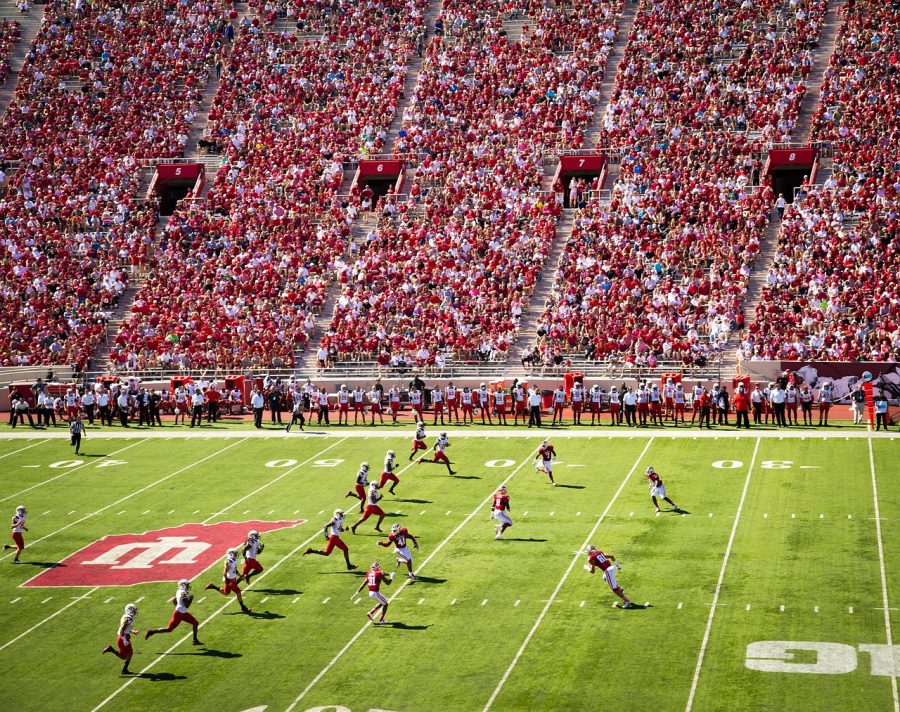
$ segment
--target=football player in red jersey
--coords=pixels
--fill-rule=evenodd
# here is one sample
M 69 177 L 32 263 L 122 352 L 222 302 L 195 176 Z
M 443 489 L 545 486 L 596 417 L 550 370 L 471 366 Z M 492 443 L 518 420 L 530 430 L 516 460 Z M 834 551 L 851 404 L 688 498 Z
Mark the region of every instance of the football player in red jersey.
M 651 498 L 657 512 L 661 512 L 657 501 L 657 497 L 661 497 L 665 501 L 671 505 L 673 511 L 679 510 L 677 506 L 671 499 L 667 497 L 664 485 L 659 475 L 655 471 L 653 467 L 649 466 L 646 470 L 645 476 L 650 482 L 650 488 Z
M 405 564 L 408 570 L 408 578 L 413 579 L 417 578 L 413 572 L 412 557 L 407 544 L 407 539 L 411 540 L 415 549 L 418 550 L 419 546 L 416 537 L 409 533 L 407 529 L 396 523 L 391 526 L 391 533 L 388 537 L 388 542 L 383 542 L 379 541 L 378 545 L 384 547 L 389 547 L 393 544 L 395 548 L 396 561 L 398 566 Z
M 496 520 L 495 531 L 495 539 L 501 540 L 503 533 L 513 524 L 509 514 L 510 510 L 510 499 L 505 486 L 501 485 L 493 496 L 491 508 L 491 518 Z
M 557 484 L 553 476 L 552 469 L 552 463 L 556 458 L 556 452 L 554 447 L 548 440 L 544 440 L 541 444 L 535 462 L 536 471 L 546 474 L 549 478 L 550 482 L 554 488 Z M 541 464 L 537 464 L 539 460 Z
M 26 506 L 19 505 L 16 509 L 11 521 L 12 538 L 16 546 L 5 544 L 2 550 L 16 549 L 13 561 L 14 565 L 20 563 L 19 557 L 25 546 L 23 533 L 29 531 L 26 525 L 27 517 Z
M 247 540 L 242 544 L 241 551 L 244 561 L 243 568 L 239 580 L 242 579 L 249 585 L 251 577 L 256 574 L 263 572 L 264 568 L 258 561 L 258 557 L 263 551 L 265 546 L 260 540 L 260 533 L 256 530 L 251 530 L 248 534 Z
M 224 586 L 221 588 L 213 583 L 209 583 L 205 586 L 205 590 L 214 590 L 226 596 L 233 592 L 239 602 L 242 611 L 246 613 L 251 612 L 249 608 L 244 604 L 242 594 L 239 586 L 237 566 L 238 564 L 238 551 L 235 547 L 227 550 L 223 572 L 223 578 Z
M 193 645 L 203 645 L 198 636 L 199 621 L 187 611 L 193 601 L 193 596 L 190 592 L 190 583 L 186 578 L 179 581 L 175 597 L 171 601 L 175 607 L 171 620 L 166 628 L 154 629 L 146 629 L 145 639 L 149 639 L 152 635 L 170 633 L 183 622 L 189 623 L 193 630 Z
M 130 674 L 129 665 L 133 655 L 133 649 L 131 641 L 131 635 L 141 633 L 138 629 L 134 628 L 134 621 L 138 610 L 136 604 L 130 603 L 125 606 L 124 613 L 120 620 L 119 627 L 117 631 L 116 648 L 112 645 L 107 645 L 102 651 L 103 654 L 108 653 L 112 653 L 125 662 L 121 674 L 125 675 Z
M 452 470 L 450 462 L 445 453 L 446 448 L 450 446 L 449 440 L 446 432 L 441 432 L 434 446 L 434 459 L 421 458 L 417 461 L 419 465 L 423 462 L 438 464 L 444 463 L 446 466 L 450 475 L 455 475 L 457 472 Z
M 377 503 L 382 499 L 382 495 L 380 495 L 378 483 L 370 483 L 370 486 L 366 501 L 366 506 L 363 512 L 363 516 L 353 525 L 349 528 L 355 536 L 357 527 L 371 516 L 376 515 L 379 517 L 374 530 L 381 532 L 380 526 L 385 516 L 384 512 Z
M 389 603 L 387 599 L 380 591 L 380 584 L 391 585 L 392 581 L 392 576 L 384 572 L 381 568 L 379 562 L 373 562 L 363 581 L 351 598 L 351 600 L 357 596 L 365 587 L 368 587 L 369 595 L 377 604 L 367 612 L 367 617 L 377 625 L 386 624 L 385 618 Z M 381 608 L 381 614 L 379 620 L 375 620 L 375 615 Z
M 362 462 L 357 475 L 353 490 L 347 492 L 345 497 L 356 497 L 359 501 L 359 510 L 361 514 L 363 510 L 366 498 L 366 488 L 369 484 L 368 478 L 369 466 L 368 462 Z
M 336 509 L 331 520 L 324 526 L 324 533 L 327 541 L 327 545 L 325 551 L 307 548 L 303 555 L 304 556 L 312 554 L 328 557 L 335 547 L 339 549 L 343 552 L 347 570 L 355 570 L 358 566 L 351 564 L 349 557 L 349 551 L 347 546 L 341 539 L 340 534 L 345 530 L 344 523 L 344 511 L 341 509 Z
M 623 608 L 631 608 L 635 605 L 627 598 L 622 589 L 616 582 L 615 574 L 618 569 L 618 564 L 612 565 L 616 562 L 616 558 L 610 554 L 606 554 L 593 545 L 589 545 L 587 552 L 588 561 L 584 568 L 592 575 L 598 567 L 603 574 L 605 579 L 613 592 L 623 601 Z

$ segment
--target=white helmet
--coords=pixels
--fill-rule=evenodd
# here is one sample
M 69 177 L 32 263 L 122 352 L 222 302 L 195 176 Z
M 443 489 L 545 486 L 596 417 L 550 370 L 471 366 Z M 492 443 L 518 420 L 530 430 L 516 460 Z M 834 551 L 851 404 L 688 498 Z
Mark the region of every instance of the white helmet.
M 340 509 L 336 509 L 333 514 L 337 517 L 343 517 L 344 515 L 344 510 Z
M 400 531 L 401 527 L 399 523 L 394 523 L 391 527 L 391 532 L 396 533 Z
M 138 611 L 137 605 L 133 603 L 130 603 L 125 606 L 124 613 L 127 616 L 134 618 Z
M 505 485 L 501 485 L 498 489 L 498 491 L 502 491 L 505 492 L 506 490 L 507 489 Z
M 252 540 L 257 539 L 259 539 L 260 533 L 256 530 L 252 530 L 248 532 L 248 539 Z
M 669 377 L 668 377 L 666 381 L 668 383 L 673 383 L 673 378 Z
M 646 474 L 650 474 L 654 472 L 655 472 L 654 467 L 652 466 L 648 466 L 646 469 Z
M 361 471 L 362 470 L 366 470 L 366 472 L 369 468 L 369 463 L 367 462 L 362 462 L 360 466 Z
M 379 562 L 374 562 L 371 564 L 371 568 L 374 572 L 374 570 L 380 570 L 381 566 Z
M 395 451 L 393 450 L 388 450 L 387 455 L 389 457 L 394 457 L 395 455 Z
M 178 588 L 187 591 L 190 589 L 190 581 L 187 579 L 181 579 L 178 583 Z
M 227 550 L 226 554 L 227 558 L 232 559 L 233 559 L 237 558 L 238 552 L 239 551 L 235 548 L 231 548 Z
M 592 388 L 592 390 L 600 390 L 600 386 L 599 384 L 595 384 Z
M 547 446 L 549 443 L 550 442 L 546 439 L 545 438 L 542 442 L 542 446 Z
M 25 506 L 24 505 L 20 505 L 16 507 L 16 513 L 19 514 L 25 514 L 27 510 Z
M 370 489 L 378 489 L 380 486 L 378 482 L 374 482 L 374 481 L 370 483 Z
M 425 423 L 422 421 L 418 421 L 417 425 L 420 427 L 424 427 Z
M 480 387 L 486 387 L 486 385 L 483 381 L 481 384 L 480 382 Z
M 447 435 L 446 431 L 442 431 L 440 434 L 441 439 L 442 438 L 446 438 L 447 436 Z
M 347 388 L 346 384 L 341 384 L 340 389 L 342 390 L 346 390 Z

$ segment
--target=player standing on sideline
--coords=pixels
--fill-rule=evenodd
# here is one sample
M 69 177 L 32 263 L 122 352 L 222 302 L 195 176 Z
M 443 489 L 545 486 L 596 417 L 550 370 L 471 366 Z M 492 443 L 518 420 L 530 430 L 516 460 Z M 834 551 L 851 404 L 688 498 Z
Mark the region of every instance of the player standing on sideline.
M 799 398 L 804 426 L 808 425 L 813 426 L 812 408 L 813 402 L 813 395 L 807 383 L 800 388 Z
M 644 427 L 648 425 L 649 403 L 650 394 L 645 383 L 641 382 L 637 392 L 637 410 L 639 426 Z
M 243 612 L 249 613 L 250 609 L 244 604 L 241 591 L 238 584 L 238 573 L 237 569 L 238 561 L 238 551 L 235 547 L 227 550 L 224 564 L 223 575 L 224 587 L 221 588 L 213 583 L 208 583 L 203 590 L 214 590 L 226 596 L 234 592 Z
M 412 461 L 414 457 L 419 450 L 428 450 L 425 441 L 426 435 L 424 422 L 420 420 L 417 424 L 417 427 L 412 444 L 412 450 L 407 460 Z
M 798 408 L 798 392 L 793 383 L 789 383 L 785 393 L 786 413 L 788 425 L 798 426 L 799 424 L 797 416 Z
M 557 417 L 559 420 L 559 424 L 563 425 L 564 410 L 566 399 L 566 393 L 563 387 L 559 386 L 553 391 L 553 409 L 551 425 L 557 425 Z
M 12 564 L 16 564 L 20 563 L 19 557 L 25 546 L 23 532 L 29 531 L 26 525 L 27 517 L 26 506 L 19 505 L 16 509 L 11 521 L 12 538 L 15 543 L 15 546 L 7 544 L 3 545 L 3 550 L 16 549 Z
M 465 386 L 460 394 L 462 413 L 462 423 L 465 424 L 467 415 L 470 423 L 474 425 L 473 408 L 473 394 L 467 386 Z
M 491 400 L 491 393 L 488 389 L 485 383 L 481 383 L 479 389 L 477 390 L 479 409 L 483 425 L 488 424 L 492 425 L 491 410 L 492 405 Z
M 605 579 L 613 592 L 623 600 L 623 608 L 631 608 L 635 606 L 625 595 L 623 590 L 616 582 L 615 575 L 618 565 L 614 567 L 613 564 L 617 560 L 614 556 L 606 554 L 593 545 L 590 545 L 587 551 L 588 561 L 584 568 L 592 575 L 598 567 L 601 570 Z
M 336 509 L 333 514 L 333 518 L 324 526 L 324 534 L 327 541 L 327 545 L 325 551 L 307 548 L 302 556 L 313 554 L 328 557 L 335 547 L 340 549 L 344 556 L 347 570 L 354 570 L 358 567 L 351 563 L 349 557 L 349 551 L 347 546 L 340 537 L 341 533 L 346 530 L 344 526 L 344 511 L 341 509 Z
M 495 539 L 500 541 L 505 530 L 513 525 L 510 515 L 510 499 L 505 486 L 501 485 L 493 496 L 491 511 L 491 518 L 496 520 L 495 531 Z
M 401 405 L 400 397 L 401 395 L 400 390 L 397 386 L 393 386 L 389 391 L 389 402 L 392 418 L 392 423 L 396 425 Z
M 189 623 L 193 630 L 193 645 L 203 645 L 198 636 L 199 622 L 188 610 L 193 601 L 193 596 L 190 592 L 190 582 L 186 578 L 179 581 L 175 596 L 171 601 L 175 609 L 167 627 L 158 629 L 146 629 L 145 640 L 156 634 L 170 633 L 183 622 Z
M 701 399 L 702 395 L 705 393 L 705 389 L 698 380 L 692 390 L 692 415 L 691 426 L 693 426 L 696 418 L 700 417 Z
M 434 415 L 433 425 L 437 426 L 438 416 L 440 416 L 441 424 L 445 425 L 444 416 L 444 401 L 443 392 L 440 386 L 436 386 L 431 393 L 432 404 Z
M 338 425 L 349 425 L 349 407 L 351 395 L 345 383 L 341 385 L 337 394 L 338 412 Z
M 602 395 L 602 391 L 599 384 L 595 384 L 590 390 L 589 395 L 591 406 L 591 426 L 595 425 L 595 418 L 599 426 L 601 419 Z
M 383 497 L 379 492 L 379 485 L 374 482 L 370 484 L 363 516 L 354 524 L 349 528 L 355 536 L 357 527 L 368 519 L 371 515 L 376 515 L 379 517 L 374 529 L 379 532 L 381 532 L 380 526 L 385 516 L 385 514 L 378 504 Z
M 448 418 L 452 418 L 455 422 L 459 423 L 459 416 L 458 401 L 459 403 L 458 392 L 451 381 L 445 389 L 445 394 L 446 406 Z
M 674 419 L 674 404 L 675 386 L 673 378 L 668 377 L 663 387 L 664 405 L 664 419 Z
M 413 579 L 417 578 L 413 571 L 412 560 L 412 556 L 408 548 L 407 542 L 407 538 L 411 540 L 416 550 L 419 548 L 417 538 L 407 531 L 409 530 L 396 523 L 391 526 L 391 533 L 388 537 L 388 542 L 378 542 L 378 546 L 389 547 L 392 543 L 395 548 L 396 561 L 398 566 L 405 564 L 408 570 L 408 578 Z
M 345 497 L 356 497 L 359 501 L 359 507 L 360 513 L 362 513 L 366 497 L 366 488 L 369 484 L 368 478 L 369 466 L 369 462 L 362 462 L 359 470 L 356 476 L 356 480 L 353 490 L 347 492 Z
M 649 393 L 651 420 L 651 424 L 664 427 L 662 404 L 662 396 L 657 385 L 654 383 L 651 388 Z
M 117 631 L 116 648 L 112 645 L 108 645 L 102 650 L 102 654 L 111 653 L 115 654 L 118 658 L 124 661 L 124 665 L 121 672 L 122 675 L 126 675 L 131 674 L 129 670 L 129 664 L 134 654 L 131 639 L 132 633 L 136 635 L 140 633 L 139 629 L 134 628 L 134 622 L 138 610 L 136 604 L 130 603 L 125 606 L 124 613 L 120 620 L 119 627 Z
M 388 481 L 393 482 L 388 493 L 395 494 L 394 490 L 397 484 L 399 484 L 399 479 L 394 472 L 397 467 L 394 461 L 395 457 L 395 451 L 389 450 L 386 454 L 382 471 L 379 482 L 379 488 L 383 488 Z
M 554 447 L 548 440 L 544 440 L 541 444 L 535 462 L 537 471 L 547 474 L 553 487 L 557 486 L 552 473 L 552 461 L 556 459 L 557 455 Z M 540 464 L 536 463 L 540 460 Z
M 408 392 L 411 408 L 416 413 L 417 421 L 422 421 L 424 417 L 423 413 L 422 392 L 417 388 L 413 386 Z
M 661 511 L 657 501 L 658 496 L 671 505 L 673 511 L 679 510 L 677 506 L 671 499 L 666 496 L 665 487 L 659 475 L 655 471 L 653 467 L 649 466 L 646 470 L 645 478 L 650 479 L 650 490 L 651 498 L 657 513 Z
M 527 406 L 526 402 L 527 398 L 527 394 L 521 383 L 517 383 L 513 389 L 514 425 L 518 425 L 520 415 L 522 420 L 522 425 L 526 425 L 527 421 Z
M 585 394 L 585 390 L 582 384 L 577 382 L 572 386 L 571 397 L 571 402 L 573 414 L 573 425 L 581 425 L 581 417 L 583 409 Z
M 70 443 L 75 449 L 75 455 L 79 455 L 82 437 L 86 437 L 86 432 L 81 415 L 77 414 L 74 420 L 70 422 L 69 428 L 70 434 Z
M 674 411 L 673 420 L 676 427 L 677 427 L 679 418 L 680 417 L 682 425 L 685 425 L 685 405 L 686 395 L 680 381 L 675 387 L 673 395 L 673 403 Z
M 828 426 L 828 416 L 833 399 L 832 392 L 832 384 L 827 381 L 823 383 L 820 393 L 819 400 L 819 426 L 823 425 Z
M 611 421 L 611 426 L 617 426 L 622 424 L 623 420 L 622 403 L 621 404 L 622 397 L 616 386 L 611 386 L 609 397 L 609 402 Z M 599 409 L 598 412 L 598 425 L 600 421 Z
M 452 475 L 458 474 L 451 469 L 451 463 L 445 453 L 446 448 L 450 446 L 449 440 L 446 432 L 441 432 L 434 446 L 434 459 L 427 459 L 423 457 L 418 460 L 418 464 L 425 462 L 437 464 L 444 463 L 447 467 L 449 474 Z
M 384 424 L 381 401 L 382 395 L 382 391 L 375 387 L 374 387 L 369 391 L 368 396 L 370 405 L 371 421 L 371 425 L 375 426 L 375 417 L 377 413 L 380 420 L 380 425 Z
M 357 386 L 352 393 L 354 412 L 354 426 L 358 425 L 358 419 L 360 415 L 362 415 L 363 425 L 365 425 L 365 393 L 361 387 L 357 385 Z
M 497 424 L 506 426 L 508 423 L 506 417 L 506 393 L 504 389 L 501 385 L 498 385 L 492 395 L 494 405 L 497 417 Z
M 249 586 L 250 578 L 256 573 L 262 573 L 264 568 L 258 561 L 258 555 L 262 553 L 265 546 L 260 540 L 260 533 L 256 530 L 251 530 L 247 536 L 247 540 L 242 544 L 241 551 L 244 563 L 240 578 L 244 580 Z
M 376 601 L 376 605 L 367 612 L 367 617 L 376 625 L 382 625 L 386 623 L 385 617 L 389 604 L 388 600 L 379 590 L 381 584 L 390 585 L 392 582 L 392 577 L 381 570 L 379 562 L 373 562 L 365 578 L 356 591 L 351 597 L 351 600 L 357 596 L 365 587 L 368 587 L 369 593 L 369 597 Z M 375 620 L 374 616 L 379 609 L 381 609 L 381 614 L 379 619 Z

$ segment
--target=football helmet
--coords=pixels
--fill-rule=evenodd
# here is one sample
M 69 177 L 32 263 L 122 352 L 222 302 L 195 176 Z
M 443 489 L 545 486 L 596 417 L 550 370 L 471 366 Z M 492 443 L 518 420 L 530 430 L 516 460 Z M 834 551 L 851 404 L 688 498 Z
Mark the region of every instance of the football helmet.
M 347 388 L 346 384 L 341 384 L 340 389 L 342 390 L 346 390 Z
M 544 448 L 545 447 L 549 444 L 549 441 L 545 439 L 545 441 L 544 439 L 541 444 Z
M 362 462 L 360 466 L 360 469 L 363 470 L 368 471 L 369 467 L 369 463 L 367 462 Z
M 26 514 L 27 511 L 25 506 L 24 505 L 20 505 L 16 507 L 16 513 L 20 515 L 25 514 Z
M 648 466 L 646 469 L 645 473 L 648 474 L 654 473 L 655 471 L 653 466 Z
M 371 568 L 374 572 L 376 570 L 380 570 L 381 566 L 379 562 L 374 562 L 371 564 Z
M 380 486 L 378 482 L 371 482 L 370 484 L 370 488 L 373 489 L 379 489 Z
M 400 531 L 401 527 L 399 523 L 394 523 L 391 527 L 391 532 L 396 533 Z
M 344 510 L 340 509 L 336 509 L 333 513 L 335 517 L 343 517 L 344 515 Z
M 446 438 L 447 436 L 447 435 L 446 431 L 442 431 L 440 434 L 441 439 L 442 438 Z
M 588 545 L 587 550 L 588 554 L 589 553 L 598 549 L 597 548 L 595 545 Z
M 190 589 L 190 581 L 187 579 L 181 579 L 178 583 L 178 588 L 187 591 Z
M 127 616 L 134 618 L 138 611 L 137 605 L 133 603 L 130 603 L 125 606 L 124 613 Z
M 506 487 L 505 485 L 501 485 L 498 489 L 498 491 L 500 491 L 505 492 L 507 488 Z
M 249 540 L 258 540 L 260 536 L 259 532 L 256 530 L 250 530 L 247 535 Z
M 419 426 L 417 427 L 423 428 L 425 425 L 426 424 L 422 421 L 418 421 L 417 425 Z
M 227 558 L 232 559 L 236 559 L 238 554 L 238 550 L 235 548 L 231 548 L 227 550 L 226 554 Z
M 387 456 L 393 458 L 395 455 L 395 451 L 391 450 L 390 449 L 387 453 Z

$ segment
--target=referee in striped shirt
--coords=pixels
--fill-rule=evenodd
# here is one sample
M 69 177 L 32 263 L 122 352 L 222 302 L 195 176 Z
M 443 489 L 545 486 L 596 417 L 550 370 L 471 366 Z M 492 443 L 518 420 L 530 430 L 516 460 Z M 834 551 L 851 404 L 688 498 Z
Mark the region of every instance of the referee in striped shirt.
M 85 436 L 86 432 L 82 417 L 80 414 L 70 424 L 69 428 L 71 437 L 70 444 L 75 447 L 75 453 L 76 455 L 80 454 L 80 446 L 82 437 Z

